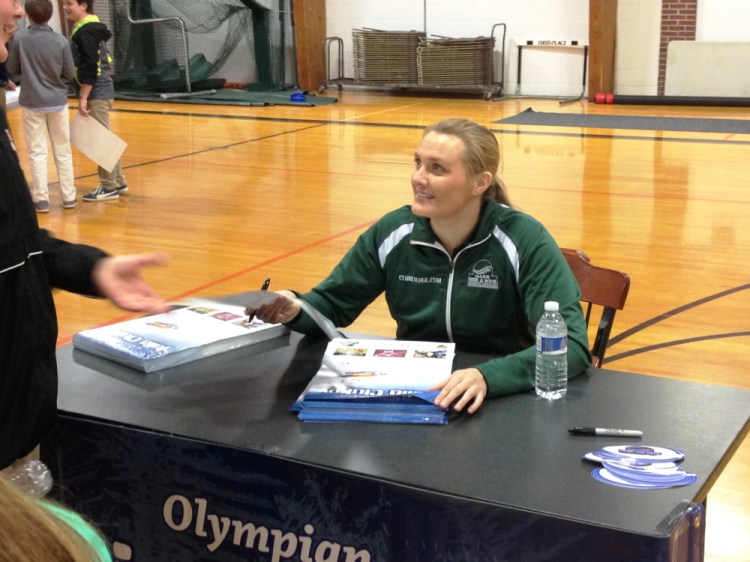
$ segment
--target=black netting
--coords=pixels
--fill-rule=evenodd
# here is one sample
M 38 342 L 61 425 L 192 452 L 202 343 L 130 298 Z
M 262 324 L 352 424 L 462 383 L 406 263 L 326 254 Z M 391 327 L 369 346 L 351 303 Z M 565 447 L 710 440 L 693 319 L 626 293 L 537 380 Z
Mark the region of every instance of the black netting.
M 245 84 L 251 89 L 274 90 L 297 84 L 290 0 L 109 0 L 109 5 L 96 6 L 97 15 L 109 26 L 113 33 L 110 49 L 114 58 L 115 84 L 118 91 L 143 92 L 189 92 L 201 89 L 221 87 L 226 82 Z

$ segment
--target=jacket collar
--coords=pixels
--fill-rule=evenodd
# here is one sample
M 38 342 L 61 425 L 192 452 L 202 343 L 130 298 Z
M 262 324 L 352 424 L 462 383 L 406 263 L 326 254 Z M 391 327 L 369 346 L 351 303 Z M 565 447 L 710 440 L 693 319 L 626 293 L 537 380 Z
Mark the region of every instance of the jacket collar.
M 101 21 L 97 16 L 93 14 L 89 14 L 82 19 L 76 23 L 71 32 L 71 36 L 75 35 L 80 28 L 89 23 L 97 23 Z
M 462 247 L 473 243 L 485 239 L 492 229 L 492 214 L 497 204 L 491 201 L 484 201 L 481 208 L 479 219 L 468 239 L 464 243 Z M 415 221 L 411 237 L 413 241 L 431 244 L 435 243 L 437 239 L 430 225 L 429 219 L 414 215 Z

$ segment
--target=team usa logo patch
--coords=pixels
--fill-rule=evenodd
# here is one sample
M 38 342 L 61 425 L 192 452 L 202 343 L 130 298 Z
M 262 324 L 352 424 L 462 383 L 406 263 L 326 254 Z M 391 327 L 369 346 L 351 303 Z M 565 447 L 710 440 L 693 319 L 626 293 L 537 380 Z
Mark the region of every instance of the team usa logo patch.
M 497 290 L 499 286 L 498 278 L 494 273 L 494 269 L 489 260 L 484 259 L 475 263 L 471 272 L 468 277 L 467 286 L 471 287 Z

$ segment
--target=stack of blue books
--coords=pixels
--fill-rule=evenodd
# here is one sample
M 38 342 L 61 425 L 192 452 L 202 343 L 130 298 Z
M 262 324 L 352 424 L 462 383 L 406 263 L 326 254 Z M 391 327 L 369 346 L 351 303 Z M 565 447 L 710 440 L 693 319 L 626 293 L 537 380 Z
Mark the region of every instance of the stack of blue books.
M 319 370 L 291 408 L 303 422 L 317 422 L 352 421 L 392 423 L 444 424 L 448 421 L 447 410 L 433 404 L 439 391 L 432 388 L 450 377 L 455 350 L 454 344 L 429 342 L 335 338 L 329 343 Z
M 392 423 L 446 424 L 448 421 L 447 411 L 432 403 L 438 392 L 419 392 L 412 394 L 386 395 L 367 397 L 344 395 L 337 393 L 311 393 L 305 396 L 301 404 L 298 416 L 302 421 L 358 421 Z
M 243 306 L 230 305 L 217 300 L 194 298 L 172 304 L 172 310 L 165 313 L 145 316 L 79 332 L 73 336 L 73 347 L 147 373 L 161 370 L 254 344 L 288 334 L 290 329 L 280 324 L 267 324 L 256 318 L 249 318 Z

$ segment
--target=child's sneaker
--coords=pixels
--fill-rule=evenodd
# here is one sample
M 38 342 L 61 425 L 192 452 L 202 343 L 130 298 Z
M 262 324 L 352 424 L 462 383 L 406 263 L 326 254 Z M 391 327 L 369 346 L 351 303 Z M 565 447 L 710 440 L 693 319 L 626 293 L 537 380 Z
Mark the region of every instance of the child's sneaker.
M 76 207 L 77 206 L 77 202 L 74 198 L 73 200 L 67 201 L 63 201 L 63 208 L 66 209 L 72 209 Z
M 82 200 L 88 202 L 93 202 L 113 200 L 117 200 L 119 197 L 118 190 L 116 189 L 108 190 L 100 186 L 93 190 L 89 193 L 83 196 Z
M 44 200 L 33 203 L 37 213 L 48 213 L 49 211 L 49 205 L 48 201 Z
M 127 184 L 123 184 L 117 187 L 117 192 L 121 194 L 124 194 L 129 192 Z

